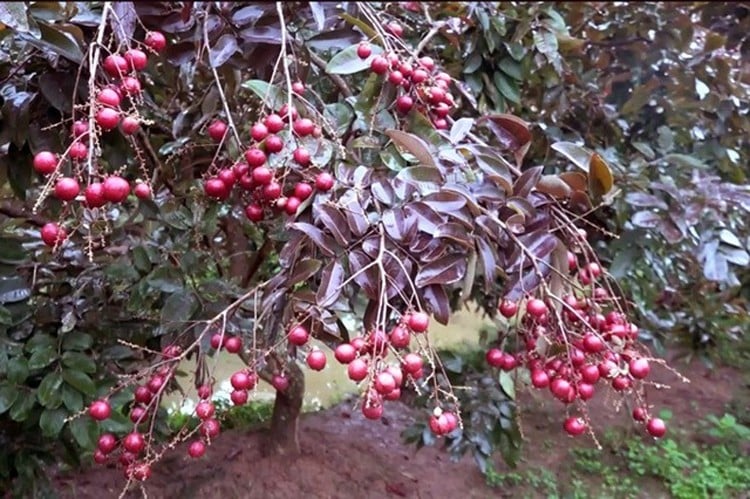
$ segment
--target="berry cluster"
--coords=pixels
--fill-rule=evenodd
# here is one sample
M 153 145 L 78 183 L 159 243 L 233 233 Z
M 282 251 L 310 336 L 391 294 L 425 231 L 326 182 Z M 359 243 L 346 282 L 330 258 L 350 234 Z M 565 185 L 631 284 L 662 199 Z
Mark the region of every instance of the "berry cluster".
M 439 71 L 433 59 L 427 56 L 416 59 L 410 56 L 401 57 L 395 51 L 384 55 L 373 55 L 372 47 L 366 41 L 360 43 L 357 49 L 357 54 L 361 59 L 370 60 L 370 68 L 373 73 L 385 76 L 388 83 L 394 86 L 401 93 L 396 99 L 394 105 L 399 114 L 406 115 L 415 109 L 429 117 L 432 123 L 436 129 L 448 129 L 447 118 L 456 107 L 455 99 L 449 90 L 452 79 L 446 72 Z
M 84 168 L 92 151 L 88 151 L 91 143 L 97 151 L 98 138 L 104 133 L 119 127 L 121 132 L 128 137 L 133 134 L 141 127 L 135 104 L 139 101 L 142 87 L 137 74 L 148 66 L 147 53 L 137 48 L 130 48 L 122 54 L 113 53 L 103 59 L 102 68 L 110 83 L 98 88 L 93 101 L 88 104 L 93 107 L 93 122 L 82 120 L 74 121 L 71 128 L 71 143 L 61 156 L 50 151 L 40 151 L 33 157 L 33 168 L 39 174 L 50 177 L 48 187 L 53 185 L 52 194 L 59 200 L 69 203 L 79 199 L 82 183 L 87 183 L 81 200 L 84 206 L 91 209 L 103 207 L 108 203 L 123 203 L 131 192 L 131 184 L 119 174 L 105 175 L 97 171 L 94 165 L 96 159 L 93 154 L 89 166 Z M 54 222 L 42 226 L 41 237 L 46 245 L 54 247 L 62 243 L 68 236 L 65 228 Z M 156 32 L 149 32 L 144 39 L 143 46 L 159 54 L 166 46 L 166 40 L 163 34 Z M 138 182 L 133 187 L 134 194 L 141 200 L 152 196 L 148 183 Z M 128 115 L 124 109 L 126 100 L 133 112 Z M 71 175 L 65 176 L 62 170 L 69 170 Z M 96 130 L 90 130 L 90 124 L 96 125 Z M 40 201 L 47 195 L 45 191 Z M 71 168 L 67 168 L 69 159 Z
M 230 167 L 222 168 L 204 182 L 204 191 L 208 197 L 223 201 L 229 199 L 235 186 L 239 187 L 240 197 L 244 202 L 246 217 L 253 222 L 259 222 L 270 216 L 274 216 L 284 212 L 291 216 L 295 215 L 300 205 L 313 194 L 314 189 L 323 192 L 330 190 L 334 184 L 334 179 L 328 172 L 319 172 L 313 178 L 309 171 L 314 167 L 312 154 L 303 142 L 318 139 L 322 136 L 322 129 L 310 118 L 301 117 L 295 108 L 284 105 L 278 112 L 268 114 L 251 127 L 250 134 L 252 145 L 244 152 L 244 161 L 240 160 Z M 229 129 L 226 123 L 217 119 L 208 126 L 208 134 L 215 142 L 222 142 Z M 295 91 L 304 92 L 304 85 L 295 81 Z M 288 130 L 290 113 L 292 122 L 290 134 Z
M 490 366 L 509 371 L 523 364 L 529 369 L 531 385 L 537 389 L 549 389 L 553 396 L 565 404 L 584 403 L 594 396 L 597 385 L 607 384 L 616 392 L 634 394 L 639 404 L 633 412 L 634 421 L 645 422 L 648 434 L 658 438 L 665 434 L 666 426 L 661 419 L 651 417 L 636 388 L 650 373 L 649 359 L 636 349 L 638 327 L 630 322 L 623 313 L 612 308 L 614 301 L 607 290 L 596 282 L 603 277 L 604 269 L 597 263 L 591 262 L 579 267 L 575 254 L 569 253 L 569 266 L 584 294 L 577 296 L 572 294 L 562 297 L 559 314 L 552 310 L 552 302 L 530 297 L 523 305 L 525 312 L 518 320 L 518 336 L 524 346 L 523 351 L 512 354 L 493 347 L 486 354 L 486 361 Z M 580 435 L 586 431 L 588 424 L 582 416 L 569 416 L 562 425 L 569 435 Z M 508 319 L 517 318 L 521 309 L 520 303 L 504 300 L 497 307 L 501 315 Z M 544 342 L 548 347 L 539 350 L 539 342 Z

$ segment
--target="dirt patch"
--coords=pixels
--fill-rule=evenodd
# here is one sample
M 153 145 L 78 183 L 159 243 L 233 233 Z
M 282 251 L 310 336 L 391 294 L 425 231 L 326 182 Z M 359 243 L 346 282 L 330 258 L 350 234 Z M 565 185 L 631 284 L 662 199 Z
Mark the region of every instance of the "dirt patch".
M 466 498 L 511 497 L 511 491 L 490 488 L 469 456 L 455 464 L 441 451 L 430 447 L 416 451 L 414 447 L 401 443 L 400 432 L 416 418 L 424 415 L 396 402 L 387 406 L 385 419 L 376 423 L 364 419 L 349 401 L 327 410 L 305 416 L 300 425 L 302 454 L 296 457 L 260 458 L 261 433 L 233 430 L 220 435 L 209 448 L 205 458 L 198 460 L 189 459 L 184 447 L 168 453 L 164 460 L 154 466 L 153 475 L 144 487 L 148 498 L 228 498 L 266 499 L 299 497 L 322 498 L 380 498 L 397 497 L 420 498 Z M 687 365 L 678 361 L 675 367 L 690 377 L 691 383 L 683 383 L 664 369 L 656 367 L 653 371 L 652 381 L 671 385 L 671 390 L 651 389 L 649 401 L 658 410 L 664 408 L 673 411 L 670 428 L 687 428 L 708 414 L 722 414 L 741 380 L 740 372 L 721 367 L 711 372 L 696 360 Z M 569 448 L 574 447 L 593 447 L 591 440 L 584 437 L 573 439 L 564 435 L 561 427 L 565 409 L 545 393 L 536 392 L 522 394 L 523 428 L 527 441 L 519 470 L 540 468 L 548 470 L 563 481 L 570 466 Z M 118 497 L 124 484 L 121 470 L 113 468 L 93 468 L 77 475 L 60 477 L 57 481 L 61 498 L 99 498 Z M 632 427 L 628 409 L 624 404 L 616 414 L 612 409 L 616 399 L 599 395 L 589 404 L 590 416 L 599 431 L 612 426 L 632 428 L 634 433 L 642 433 L 642 428 Z M 133 491 L 127 497 L 143 497 L 142 491 Z M 505 465 L 498 461 L 497 471 L 509 471 Z

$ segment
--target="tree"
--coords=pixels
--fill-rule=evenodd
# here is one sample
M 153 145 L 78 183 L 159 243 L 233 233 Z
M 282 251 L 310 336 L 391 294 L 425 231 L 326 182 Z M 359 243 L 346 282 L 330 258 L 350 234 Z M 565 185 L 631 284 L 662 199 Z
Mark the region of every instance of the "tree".
M 573 162 L 575 171 L 544 173 L 544 166 L 527 160 L 533 137 L 527 122 L 505 111 L 497 97 L 490 113 L 459 78 L 468 68 L 441 69 L 438 33 L 456 39 L 463 18 L 497 26 L 492 5 L 450 4 L 460 22 L 433 21 L 430 5 L 286 3 L 108 3 L 9 4 L 1 9 L 5 60 L 17 61 L 4 72 L 2 146 L 4 150 L 3 253 L 5 282 L 0 397 L 3 438 L 9 441 L 4 477 L 33 472 L 38 455 L 25 444 L 41 435 L 93 451 L 97 463 L 119 458 L 129 482 L 147 480 L 151 466 L 170 444 L 190 440 L 189 454 L 199 458 L 221 429 L 211 402 L 213 353 L 221 349 L 240 355 L 248 367 L 232 375 L 233 403 L 243 404 L 260 376 L 277 388 L 267 453 L 298 453 L 297 426 L 304 390 L 303 362 L 311 369 L 323 369 L 330 353 L 309 344 L 312 336 L 327 346 L 361 388 L 361 411 L 376 420 L 404 390 L 424 395 L 431 406 L 424 423 L 433 434 L 483 458 L 498 444 L 508 457 L 517 454 L 519 440 L 507 373 L 523 365 L 533 384 L 578 409 L 560 424 L 570 435 L 592 433 L 584 407 L 600 379 L 635 400 L 635 417 L 657 438 L 666 430 L 644 402 L 642 379 L 648 376 L 650 355 L 637 341 L 637 329 L 580 226 L 582 215 L 612 196 L 613 176 L 602 154 L 565 142 L 551 146 Z M 451 387 L 452 370 L 430 346 L 429 322 L 448 323 L 452 312 L 471 299 L 513 321 L 514 337 L 498 336 L 479 371 L 468 375 L 477 389 L 459 400 Z M 175 370 L 183 359 L 196 359 L 199 427 L 164 436 L 160 400 L 175 387 Z M 548 58 L 538 64 L 559 70 L 548 29 L 534 29 L 535 53 Z M 527 51 L 507 45 L 506 72 L 526 61 Z M 495 81 L 504 101 L 514 102 L 518 89 L 502 75 Z M 414 25 L 431 22 L 425 36 Z M 549 9 L 531 12 L 555 20 Z

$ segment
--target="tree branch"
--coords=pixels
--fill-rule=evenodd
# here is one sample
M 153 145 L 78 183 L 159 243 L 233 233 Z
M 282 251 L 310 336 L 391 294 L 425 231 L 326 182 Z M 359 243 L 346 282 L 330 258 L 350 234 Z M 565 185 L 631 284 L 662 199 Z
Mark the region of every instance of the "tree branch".
M 40 215 L 29 213 L 27 209 L 23 207 L 14 204 L 10 201 L 5 201 L 0 204 L 0 214 L 13 218 L 23 218 L 34 225 L 41 227 L 45 225 L 48 221 L 48 220 Z

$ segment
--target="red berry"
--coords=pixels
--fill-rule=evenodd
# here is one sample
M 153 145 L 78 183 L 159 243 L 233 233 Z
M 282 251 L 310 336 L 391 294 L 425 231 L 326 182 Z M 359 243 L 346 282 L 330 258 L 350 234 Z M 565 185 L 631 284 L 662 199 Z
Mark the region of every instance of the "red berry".
M 349 363 L 347 367 L 347 372 L 348 376 L 352 381 L 359 382 L 363 380 L 367 377 L 368 372 L 368 368 L 367 363 L 364 359 L 360 358 L 356 358 Z
M 421 370 L 423 366 L 423 361 L 422 357 L 414 353 L 410 353 L 405 355 L 403 361 L 403 369 L 408 373 L 414 376 L 417 372 Z
M 583 342 L 583 347 L 586 352 L 591 353 L 598 353 L 604 350 L 605 346 L 603 340 L 598 336 L 592 333 L 588 333 L 584 335 Z
M 235 390 L 249 390 L 253 388 L 255 384 L 253 377 L 246 371 L 243 370 L 235 372 L 231 377 L 230 382 L 232 386 Z
M 586 429 L 586 425 L 584 421 L 579 417 L 570 417 L 565 420 L 564 424 L 564 428 L 567 433 L 573 436 L 577 436 L 583 434 Z
M 334 183 L 334 178 L 330 174 L 326 172 L 321 172 L 323 173 L 318 174 L 315 180 L 315 185 L 318 190 L 324 191 L 328 191 L 333 187 Z
M 223 341 L 222 336 L 220 333 L 216 333 L 212 335 L 210 340 L 210 344 L 213 349 L 219 350 L 221 348 Z
M 260 205 L 256 204 L 251 204 L 245 207 L 245 213 L 248 219 L 253 222 L 258 222 L 262 221 L 264 216 L 263 209 Z
M 284 147 L 284 142 L 279 136 L 275 135 L 269 135 L 264 142 L 265 148 L 268 153 L 278 153 L 282 151 Z
M 214 120 L 208 127 L 207 131 L 211 139 L 216 142 L 220 142 L 226 134 L 228 128 L 225 122 L 221 120 Z
M 304 201 L 306 199 L 312 194 L 313 190 L 312 185 L 305 183 L 297 183 L 294 188 L 294 197 L 298 198 L 300 201 Z
M 112 175 L 107 178 L 103 183 L 103 193 L 106 200 L 114 203 L 118 203 L 124 201 L 130 193 L 130 186 L 128 182 L 120 176 Z
M 600 377 L 600 372 L 597 366 L 592 364 L 588 364 L 580 367 L 579 371 L 581 375 L 581 379 L 586 382 L 592 384 L 596 383 Z
M 117 445 L 117 439 L 113 434 L 109 433 L 105 433 L 100 436 L 97 443 L 97 447 L 99 451 L 106 455 L 113 451 Z
M 198 395 L 200 399 L 207 399 L 211 396 L 212 392 L 212 387 L 209 385 L 201 385 L 197 390 Z
M 376 402 L 370 403 L 367 402 L 362 405 L 362 412 L 365 418 L 372 420 L 377 420 L 381 418 L 383 413 L 383 407 L 381 402 L 374 403 Z
M 214 415 L 215 411 L 215 407 L 213 403 L 206 401 L 202 401 L 197 404 L 196 409 L 196 415 L 202 420 L 206 420 L 210 418 Z
M 117 127 L 119 123 L 120 119 L 120 114 L 117 110 L 109 108 L 103 108 L 96 111 L 95 119 L 98 125 L 104 130 L 111 130 Z
M 281 131 L 285 126 L 285 122 L 281 116 L 277 114 L 270 114 L 265 118 L 264 123 L 270 133 L 277 133 Z
M 114 107 L 118 107 L 121 102 L 121 97 L 116 91 L 111 88 L 103 88 L 97 96 L 97 102 L 102 104 L 106 106 Z
M 140 182 L 135 185 L 134 192 L 137 198 L 142 199 L 147 199 L 151 198 L 151 189 L 149 185 L 143 182 Z
M 410 315 L 407 320 L 407 324 L 409 328 L 413 331 L 417 333 L 422 333 L 428 330 L 429 322 L 429 317 L 426 313 L 422 312 L 417 312 Z
M 134 393 L 134 400 L 139 403 L 143 404 L 147 404 L 151 401 L 153 397 L 153 393 L 151 391 L 148 387 L 143 385 L 136 386 Z
M 396 101 L 396 107 L 398 111 L 402 114 L 406 114 L 413 108 L 414 102 L 410 96 L 406 95 L 401 95 Z
M 145 445 L 145 440 L 143 436 L 139 433 L 134 431 L 124 437 L 123 442 L 123 446 L 126 450 L 135 454 L 140 453 L 144 449 Z
M 536 388 L 540 389 L 549 386 L 550 380 L 548 374 L 542 369 L 537 369 L 531 372 L 531 379 L 532 385 Z
M 285 212 L 290 216 L 296 215 L 298 209 L 300 204 L 301 204 L 301 200 L 296 197 L 292 196 L 286 199 L 286 203 L 284 207 Z
M 102 66 L 104 70 L 109 76 L 114 77 L 118 77 L 123 74 L 127 73 L 129 65 L 125 58 L 117 54 L 111 54 L 105 58 L 102 62 Z
M 645 408 L 643 407 L 637 407 L 633 409 L 632 416 L 635 421 L 637 421 L 641 422 L 646 421 L 647 417 L 647 412 Z
M 390 73 L 388 77 L 388 81 L 392 84 L 396 85 L 400 85 L 404 79 L 404 75 L 399 71 L 395 70 Z
M 308 354 L 306 359 L 307 365 L 312 369 L 316 371 L 321 371 L 325 367 L 326 363 L 326 358 L 325 353 L 319 350 L 315 349 Z
M 190 457 L 195 458 L 199 458 L 203 456 L 206 451 L 206 447 L 203 441 L 197 440 L 191 443 L 188 449 L 188 453 Z
M 272 385 L 277 391 L 284 392 L 289 387 L 289 382 L 288 378 L 282 375 L 274 375 L 272 379 Z
M 206 438 L 213 438 L 219 435 L 220 431 L 220 423 L 215 419 L 207 419 L 201 424 L 200 431 Z
M 316 125 L 310 119 L 306 118 L 302 118 L 297 120 L 293 124 L 293 129 L 295 133 L 302 137 L 312 134 Z
M 582 382 L 577 385 L 577 392 L 580 399 L 584 401 L 589 400 L 592 398 L 595 392 L 594 386 L 588 383 Z
M 360 59 L 366 59 L 371 55 L 372 51 L 371 47 L 369 43 L 363 41 L 358 45 L 357 50 L 357 54 Z
M 305 90 L 305 86 L 302 82 L 298 81 L 296 81 L 292 83 L 292 92 L 295 94 L 299 95 L 303 94 Z
M 122 131 L 125 135 L 131 135 L 135 133 L 138 129 L 140 125 L 139 121 L 135 118 L 127 116 L 122 119 L 121 123 L 121 127 Z
M 547 313 L 547 307 L 545 303 L 541 300 L 537 299 L 532 299 L 527 302 L 526 307 L 526 311 L 533 317 L 538 318 L 542 316 Z
M 381 56 L 377 56 L 373 58 L 370 66 L 372 71 L 377 74 L 382 74 L 386 73 L 389 67 L 389 62 L 385 57 Z
M 629 371 L 633 378 L 639 379 L 643 379 L 647 377 L 650 371 L 650 367 L 647 359 L 643 358 L 637 358 L 631 360 L 629 364 Z
M 81 136 L 87 135 L 89 129 L 88 122 L 82 120 L 78 120 L 73 123 L 72 130 L 72 134 L 74 138 L 83 137 Z
M 381 372 L 376 376 L 374 386 L 379 393 L 384 395 L 389 393 L 394 390 L 397 386 L 396 381 L 392 374 L 388 372 Z
M 265 124 L 261 123 L 256 123 L 251 129 L 251 136 L 253 140 L 259 142 L 265 139 L 269 134 L 269 129 Z
M 165 36 L 161 32 L 157 31 L 153 31 L 146 34 L 144 41 L 145 44 L 157 53 L 162 51 L 166 46 L 167 42 Z
M 120 87 L 125 95 L 135 95 L 140 94 L 141 90 L 141 86 L 140 82 L 137 78 L 130 76 L 123 78 Z
M 556 378 L 551 382 L 550 386 L 550 390 L 555 397 L 565 402 L 570 396 L 572 389 L 570 382 L 562 378 Z
M 251 148 L 245 152 L 245 158 L 250 168 L 255 168 L 265 164 L 267 158 L 265 153 L 261 150 L 257 148 Z
M 395 21 L 391 21 L 385 26 L 386 30 L 396 37 L 400 38 L 403 34 L 403 28 L 399 23 Z
M 504 354 L 501 350 L 496 348 L 491 348 L 493 349 L 488 350 L 485 356 L 487 362 L 490 366 L 495 367 L 502 367 L 504 363 Z
M 299 164 L 304 167 L 308 166 L 311 160 L 311 156 L 308 150 L 303 147 L 299 147 L 294 151 L 293 156 L 294 160 Z
M 218 171 L 217 177 L 224 182 L 227 187 L 231 188 L 234 184 L 236 180 L 235 174 L 233 169 L 229 168 L 225 168 Z
M 146 68 L 148 60 L 146 53 L 138 49 L 130 49 L 124 54 L 124 58 L 128 64 L 129 67 L 134 71 L 140 71 Z
M 623 376 L 616 376 L 612 381 L 612 386 L 615 390 L 620 391 L 627 390 L 631 385 L 631 381 L 629 377 Z
M 90 406 L 88 410 L 89 414 L 94 420 L 101 421 L 105 420 L 109 418 L 111 414 L 111 408 L 109 402 L 105 400 L 99 400 L 94 401 Z
M 506 318 L 510 318 L 516 315 L 518 309 L 518 305 L 516 302 L 508 300 L 503 300 L 498 308 L 501 314 Z
M 209 197 L 215 198 L 221 200 L 225 199 L 230 195 L 230 190 L 224 182 L 217 178 L 210 178 L 204 182 L 204 188 L 205 194 Z
M 234 405 L 243 405 L 247 402 L 248 398 L 248 394 L 247 390 L 235 390 L 230 393 L 230 398 Z
M 425 82 L 429 78 L 429 74 L 423 69 L 415 69 L 411 76 L 411 81 L 416 85 Z
M 80 187 L 76 179 L 64 177 L 58 180 L 54 189 L 54 193 L 57 198 L 66 201 L 71 201 L 77 197 L 80 191 Z
M 158 394 L 162 389 L 166 382 L 166 380 L 163 376 L 156 374 L 150 378 L 146 385 L 150 391 L 154 394 Z
M 394 348 L 401 349 L 408 347 L 410 340 L 410 334 L 408 330 L 402 326 L 398 325 L 393 328 L 390 333 L 388 338 L 391 344 Z
M 335 359 L 342 364 L 348 364 L 352 362 L 356 357 L 357 351 L 350 343 L 344 343 L 337 346 L 334 352 Z
M 242 342 L 241 338 L 236 336 L 225 338 L 224 346 L 228 352 L 234 354 L 239 353 L 242 347 Z
M 263 187 L 262 195 L 264 199 L 271 201 L 277 199 L 281 196 L 282 190 L 282 186 L 277 182 L 273 181 Z
M 131 411 L 130 416 L 131 423 L 138 424 L 142 422 L 146 415 L 146 410 L 142 407 L 135 406 Z
M 663 420 L 659 418 L 652 418 L 647 423 L 647 432 L 652 436 L 656 438 L 662 438 L 666 433 L 666 426 Z

